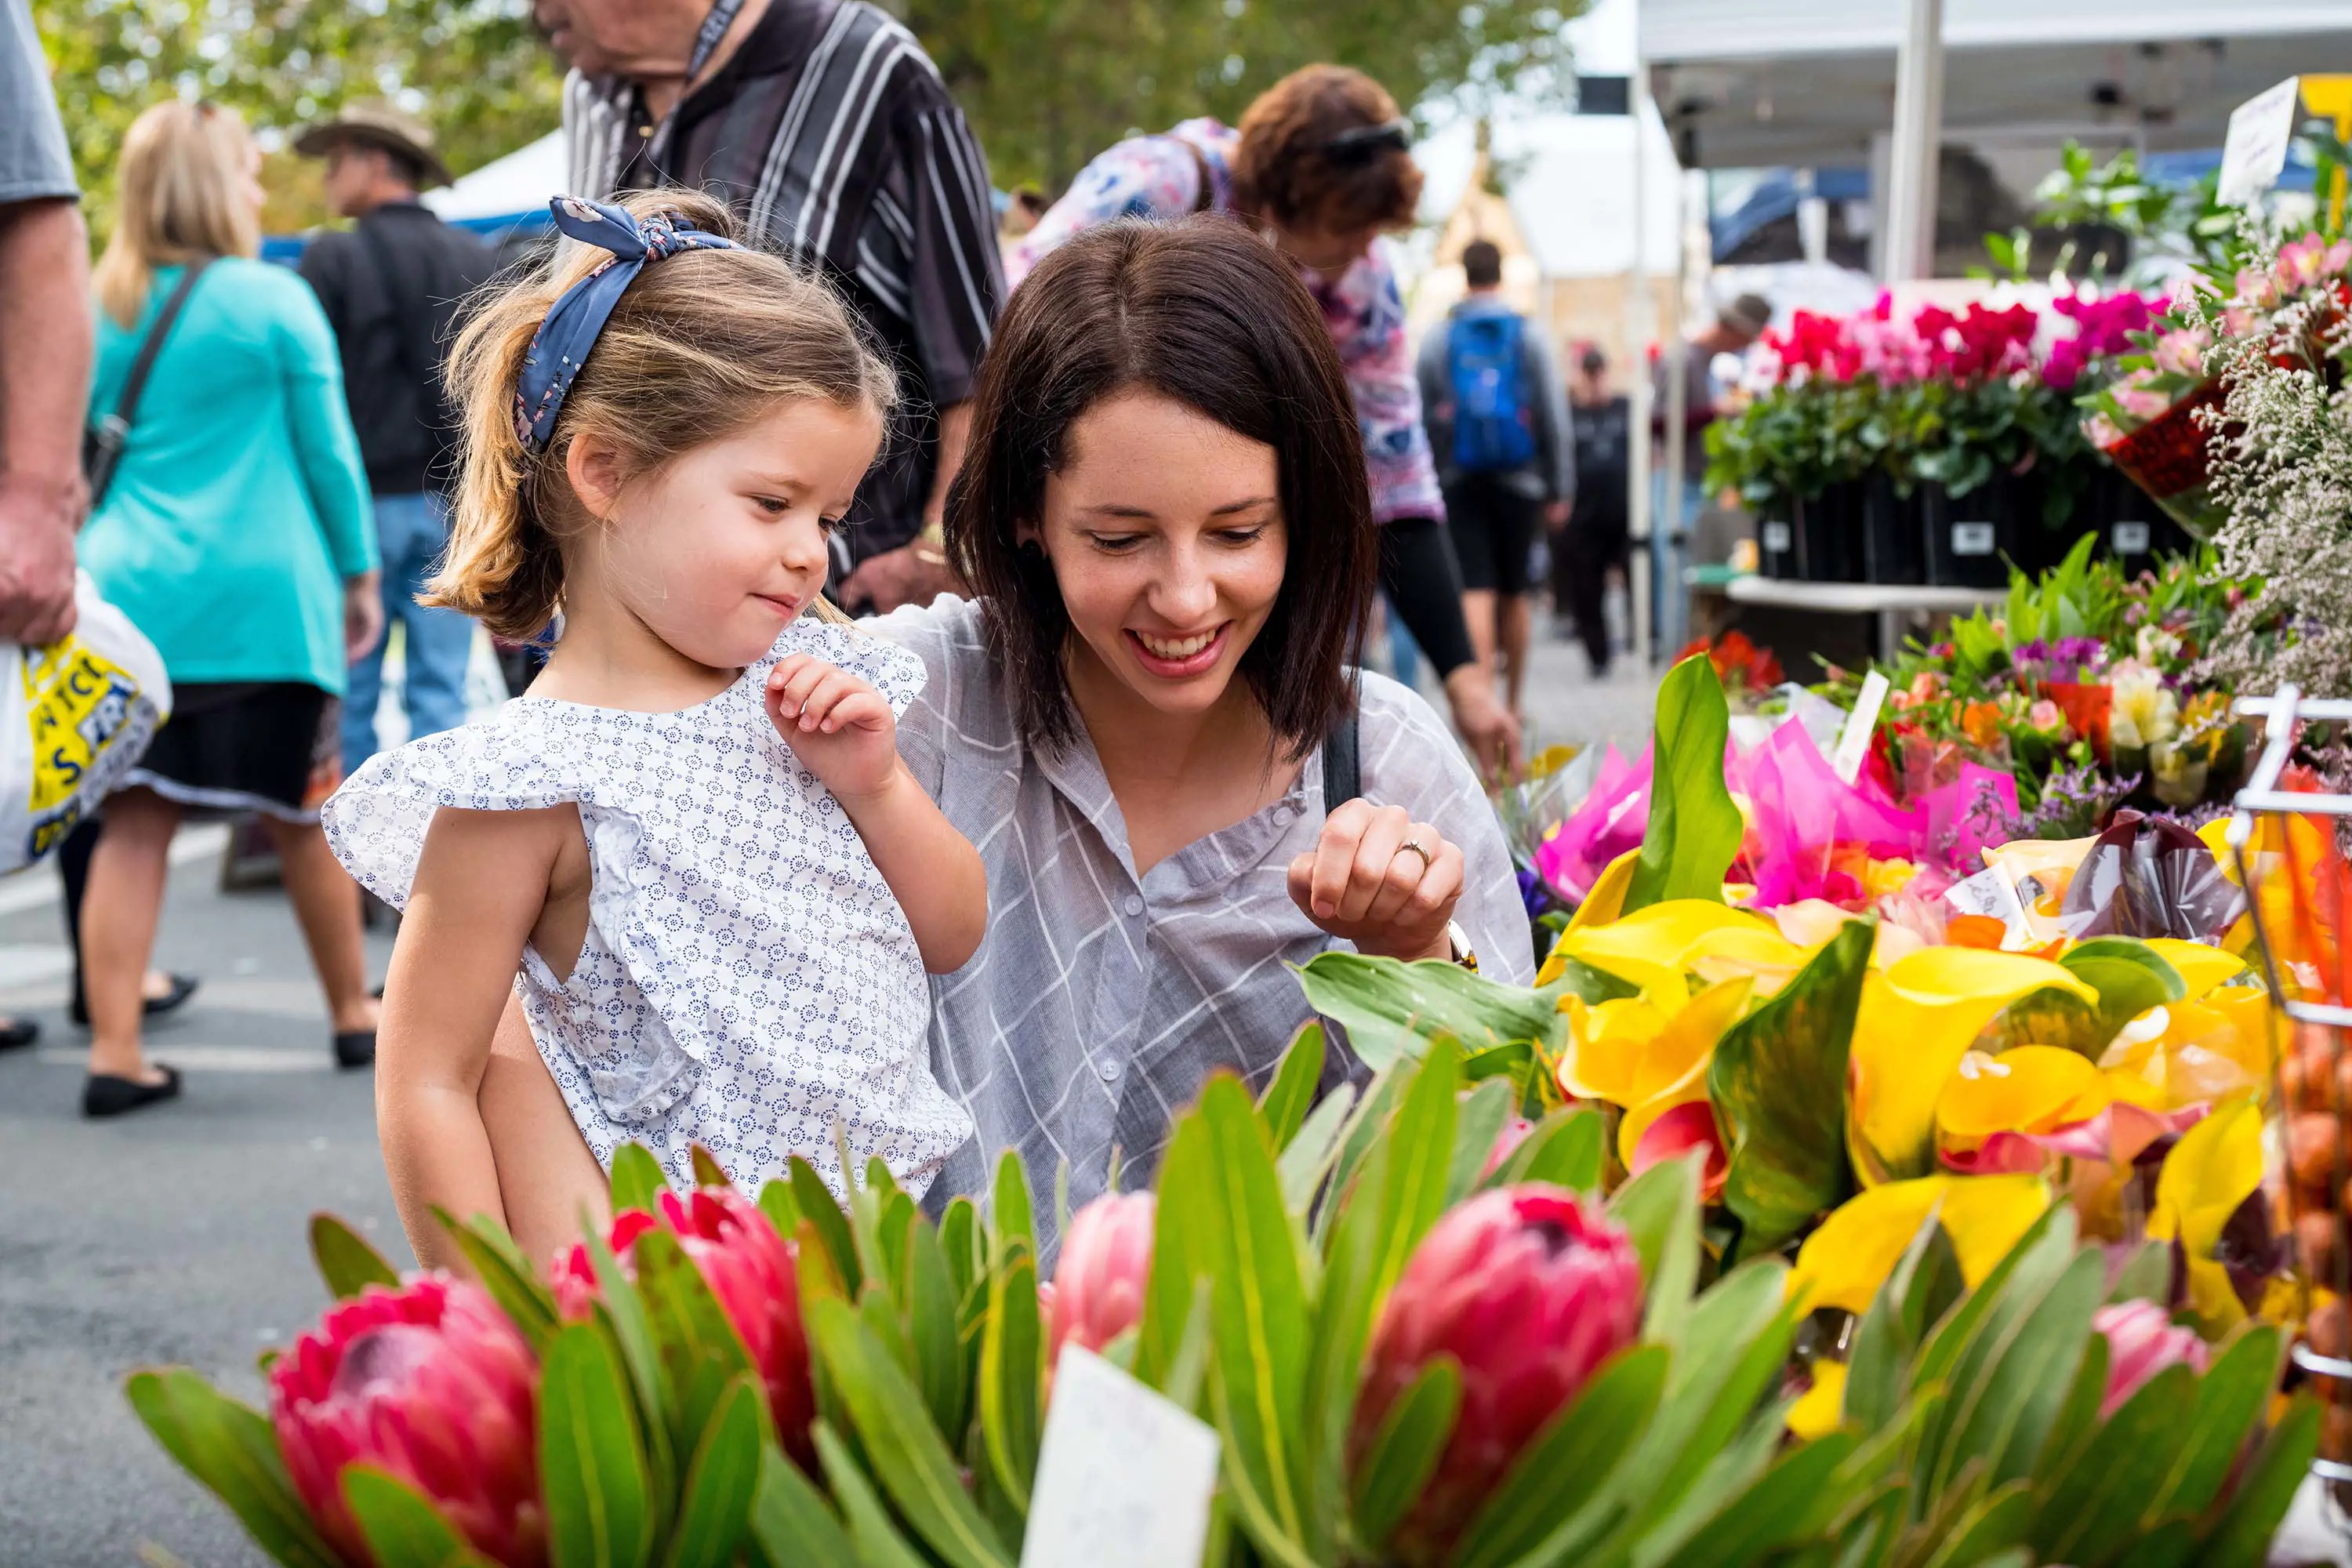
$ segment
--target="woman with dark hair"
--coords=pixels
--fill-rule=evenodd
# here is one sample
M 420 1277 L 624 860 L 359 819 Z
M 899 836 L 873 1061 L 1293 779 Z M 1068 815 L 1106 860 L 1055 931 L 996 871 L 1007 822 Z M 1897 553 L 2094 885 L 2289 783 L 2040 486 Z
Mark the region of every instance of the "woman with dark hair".
M 1100 226 L 1045 258 L 1002 320 L 976 393 L 971 447 L 949 503 L 945 542 L 974 594 L 864 623 L 921 656 L 930 679 L 898 730 L 907 763 L 987 863 L 992 918 L 980 953 L 934 984 L 933 1072 L 973 1112 L 980 1139 L 950 1163 L 934 1194 L 979 1191 L 997 1152 L 1021 1149 L 1049 1233 L 1055 1172 L 1066 1162 L 1073 1205 L 1105 1189 L 1117 1150 L 1125 1185 L 1148 1182 L 1171 1116 L 1218 1068 L 1262 1083 L 1310 1010 L 1290 969 L 1335 945 L 1402 959 L 1450 959 L 1524 984 L 1534 963 L 1508 853 L 1476 776 L 1428 705 L 1397 683 L 1350 668 L 1376 579 L 1370 496 L 1347 376 L 1314 300 L 1285 259 L 1236 225 L 1202 220 Z M 1335 1050 L 1326 1087 L 1361 1066 Z
M 1516 765 L 1519 730 L 1479 673 L 1461 604 L 1462 581 L 1444 528 L 1444 505 L 1427 437 L 1394 264 L 1381 236 L 1411 224 L 1423 178 L 1409 152 L 1410 128 L 1392 97 L 1373 79 L 1349 68 L 1316 64 L 1282 79 L 1254 101 L 1235 130 L 1206 117 L 1183 121 L 1164 134 L 1132 137 L 1101 153 L 1006 257 L 1008 284 L 1014 289 L 1053 249 L 1092 226 L 1119 217 L 1169 218 L 1206 211 L 1233 214 L 1265 232 L 1307 285 L 1345 368 L 1370 482 L 1370 520 L 1380 524 L 1379 585 L 1443 679 L 1457 729 L 1485 767 Z

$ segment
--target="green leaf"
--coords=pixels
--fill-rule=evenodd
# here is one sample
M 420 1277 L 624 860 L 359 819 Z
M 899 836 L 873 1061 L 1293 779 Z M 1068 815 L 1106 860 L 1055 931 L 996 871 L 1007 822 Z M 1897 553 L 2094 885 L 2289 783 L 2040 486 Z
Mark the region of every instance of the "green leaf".
M 1483 1185 L 1502 1186 L 1531 1182 L 1548 1183 L 1589 1194 L 1600 1191 L 1605 1161 L 1605 1119 L 1599 1110 L 1589 1106 L 1563 1107 L 1547 1116 Z
M 540 1468 L 551 1561 L 555 1568 L 635 1568 L 649 1562 L 654 1544 L 655 1518 L 646 1468 L 614 1352 L 601 1331 L 590 1323 L 573 1323 L 555 1331 L 543 1358 L 539 1415 Z
M 2038 1557 L 2043 1562 L 2091 1564 L 2107 1561 L 2137 1538 L 2140 1515 L 2171 1469 L 2196 1406 L 2194 1375 L 2184 1363 L 2165 1368 L 2137 1390 L 2097 1435 L 2083 1457 L 2056 1486 L 2043 1489 L 2030 1539 Z
M 2077 1233 L 2073 1210 L 2063 1204 L 2053 1205 L 2031 1226 L 2005 1257 L 1933 1327 L 1920 1351 L 1913 1374 L 1914 1386 L 1947 1382 L 1956 1363 L 1997 1301 L 2021 1274 L 2047 1284 L 2073 1256 Z
M 930 1564 L 899 1531 L 874 1486 L 852 1457 L 844 1440 L 825 1423 L 820 1422 L 812 1429 L 827 1479 L 840 1507 L 862 1568 L 932 1568 Z
M 2232 1501 L 2203 1544 L 2199 1559 L 2200 1568 L 2262 1568 L 2271 1543 L 2317 1454 L 2322 1411 L 2319 1404 L 2306 1395 L 2294 1398 L 2284 1418 L 2274 1426 L 2241 1477 Z
M 862 1562 L 849 1537 L 817 1488 L 772 1445 L 762 1445 L 759 1481 L 751 1510 L 749 1538 L 756 1568 L 862 1568 Z
M 1842 1415 L 1870 1434 L 1897 1419 L 1906 1391 L 1906 1374 L 1927 1331 L 1966 1289 L 1956 1248 L 1936 1215 L 1931 1214 L 1907 1247 L 1905 1254 L 1860 1321 L 1850 1349 Z
M 1313 1107 L 1326 1057 L 1325 1033 L 1319 1021 L 1311 1020 L 1297 1031 L 1260 1100 L 1259 1111 L 1276 1153 L 1287 1149 Z
M 1454 1568 L 1504 1568 L 1507 1564 L 1562 1562 L 1607 1527 L 1617 1494 L 1616 1477 L 1656 1415 L 1668 1373 L 1671 1352 L 1661 1345 L 1643 1345 L 1624 1352 L 1602 1367 L 1578 1394 L 1523 1450 L 1474 1518 L 1453 1557 Z
M 751 1376 L 735 1378 L 722 1395 L 690 1466 L 665 1568 L 724 1568 L 734 1562 L 744 1537 L 761 1480 L 762 1446 L 760 1399 Z
M 639 1236 L 633 1248 L 637 1285 L 664 1373 L 670 1436 L 676 1454 L 682 1457 L 697 1451 L 703 1431 L 734 1379 L 755 1371 L 740 1336 L 708 1284 L 671 1232 L 655 1227 Z
M 1693 1491 L 1694 1501 L 1709 1514 L 1670 1554 L 1657 1560 L 1660 1568 L 1717 1568 L 1723 1564 L 1758 1563 L 1777 1551 L 1796 1545 L 1822 1532 L 1843 1501 L 1834 1484 L 1838 1471 L 1856 1447 L 1853 1435 L 1840 1432 L 1792 1448 L 1744 1488 L 1726 1499 L 1727 1489 L 1713 1485 L 1714 1476 Z M 1780 1434 L 1753 1426 L 1745 1440 L 1757 1443 L 1768 1457 Z
M 964 1348 L 959 1319 L 959 1298 L 939 1236 L 927 1220 L 913 1216 L 905 1230 L 903 1270 L 908 1282 L 908 1326 L 925 1399 L 942 1433 L 961 1433 L 965 1427 L 970 1388 L 970 1362 Z
M 379 1568 L 485 1568 L 486 1563 L 424 1496 L 383 1469 L 365 1464 L 352 1464 L 343 1470 L 339 1479 L 344 1500 Z
M 1197 1110 L 1177 1118 L 1161 1162 L 1154 1229 L 1152 1264 L 1147 1278 L 1135 1372 L 1139 1380 L 1164 1392 L 1194 1303 L 1194 1280 L 1208 1272 L 1197 1238 L 1204 1236 L 1212 1221 L 1205 1217 L 1213 1156 Z
M 1569 1026 L 1559 1007 L 1560 997 L 1573 990 L 1592 1003 L 1634 994 L 1628 984 L 1570 960 L 1560 978 L 1544 988 L 1517 987 L 1482 978 L 1447 961 L 1427 960 L 1409 963 L 1328 949 L 1297 971 L 1306 997 L 1318 1013 L 1341 1025 L 1355 1053 L 1375 1070 L 1388 1067 L 1401 1055 L 1417 1055 L 1431 1037 L 1452 1035 L 1472 1054 L 1518 1041 L 1538 1042 L 1555 1055 Z
M 656 1157 L 642 1144 L 629 1141 L 616 1147 L 611 1167 L 611 1202 L 614 1214 L 632 1209 L 657 1215 L 659 1194 L 669 1190 L 665 1173 Z
M 2079 1252 L 2045 1291 L 2014 1293 L 1988 1318 L 1986 1331 L 1956 1366 L 1948 1439 L 1930 1484 L 1972 1459 L 1984 1460 L 1988 1482 L 1994 1488 L 2035 1475 L 2046 1443 L 2066 1404 L 2092 1331 L 2091 1321 L 2105 1293 L 2105 1258 L 2099 1250 Z
M 1849 1050 L 1874 936 L 1872 922 L 1849 921 L 1783 989 L 1727 1031 L 1715 1048 L 1708 1077 L 1709 1094 L 1728 1142 L 1729 1160 L 1721 1202 L 1744 1226 L 1738 1254 L 1748 1257 L 1777 1247 L 1852 1192 L 1844 1128 Z
M 369 1284 L 393 1288 L 398 1285 L 397 1272 L 375 1249 L 335 1215 L 322 1212 L 312 1215 L 310 1229 L 310 1248 L 317 1268 L 331 1292 L 338 1300 L 354 1298 Z
M 261 1549 L 287 1568 L 338 1568 L 338 1557 L 316 1530 L 295 1492 L 268 1422 L 259 1414 L 213 1389 L 196 1373 L 184 1367 L 134 1373 L 126 1380 L 125 1394 L 136 1415 L 178 1464 L 226 1504 Z
M 1491 1079 L 1482 1082 L 1460 1103 L 1451 1160 L 1444 1192 L 1444 1205 L 1449 1207 L 1468 1195 L 1480 1183 L 1486 1163 L 1504 1128 L 1515 1114 L 1517 1096 L 1515 1086 L 1506 1079 Z
M 1303 1124 L 1281 1152 L 1277 1164 L 1286 1206 L 1294 1212 L 1306 1212 L 1335 1165 L 1357 1097 L 1355 1085 L 1343 1082 L 1308 1113 Z
M 985 1451 L 999 1486 L 1015 1510 L 1025 1517 L 1041 1440 L 1040 1386 L 1044 1339 L 1034 1271 L 1025 1252 L 1015 1250 L 1008 1265 L 996 1271 L 989 1285 L 990 1308 L 984 1323 L 979 1381 L 979 1405 Z
M 1419 1499 L 1447 1445 L 1461 1404 L 1460 1367 L 1449 1355 L 1430 1360 L 1385 1414 L 1371 1446 L 1352 1479 L 1351 1517 L 1356 1536 L 1367 1549 L 1378 1554 Z
M 1032 1212 L 1030 1191 L 1025 1171 L 1016 1150 L 1007 1149 L 998 1163 L 993 1186 L 992 1227 L 999 1258 L 1012 1243 L 1020 1242 L 1033 1258 L 1037 1255 L 1036 1235 Z
M 2095 1049 L 2103 1049 L 2127 1023 L 2150 1008 L 2182 1000 L 2187 994 L 2184 980 L 2172 965 L 2144 942 L 2126 937 L 2106 937 L 2087 940 L 2068 950 L 2057 962 L 2099 993 L 2097 1017 L 2101 1037 Z
M 918 1391 L 856 1311 L 842 1302 L 821 1300 L 808 1303 L 807 1331 L 841 1396 L 878 1479 L 917 1537 L 954 1568 L 1011 1568 L 1001 1542 L 963 1486 L 958 1463 L 931 1423 Z M 847 1512 L 850 1501 L 836 1483 L 836 1495 Z
M 2035 1494 L 2031 1481 L 2014 1480 L 1991 1491 L 1962 1515 L 1957 1526 L 1934 1556 L 1927 1561 L 1927 1568 L 1968 1568 L 2000 1560 L 2002 1554 L 2022 1548 L 2035 1505 Z
M 845 1293 L 854 1299 L 862 1288 L 863 1273 L 848 1219 L 821 1176 L 805 1159 L 796 1154 L 789 1156 L 787 1169 L 791 1190 L 803 1222 L 812 1226 L 841 1279 Z
M 950 1200 L 941 1215 L 939 1233 L 941 1247 L 960 1303 L 968 1303 L 981 1286 L 988 1262 L 983 1255 L 984 1240 L 979 1234 L 979 1210 L 971 1198 L 960 1195 Z M 964 1324 L 968 1330 L 977 1318 L 967 1312 Z
M 781 1236 L 789 1239 L 796 1234 L 801 1215 L 789 1182 L 782 1178 L 772 1178 L 761 1186 L 758 1198 L 758 1205 Z
M 1663 901 L 1685 899 L 1721 902 L 1723 880 L 1739 849 L 1745 825 L 1726 782 L 1724 762 L 1728 738 L 1728 709 L 1720 681 L 1708 658 L 1703 654 L 1681 660 L 1664 677 L 1656 700 L 1651 805 L 1642 849 L 1625 895 L 1622 911 L 1627 915 Z
M 2147 1517 L 2201 1514 L 2215 1500 L 2252 1432 L 2262 1420 L 2279 1378 L 2283 1332 L 2272 1325 L 2245 1326 L 2199 1380 L 2196 1414 L 2175 1470 L 2149 1508 Z
M 1691 1308 L 1690 1293 L 1696 1282 L 1699 1250 L 1699 1156 L 1695 1153 L 1658 1163 L 1629 1180 L 1608 1200 L 1607 1214 L 1626 1230 L 1641 1261 L 1647 1299 L 1643 1337 L 1675 1346 L 1681 1344 L 1682 1326 Z
M 732 1185 L 731 1180 L 714 1156 L 699 1142 L 690 1145 L 690 1165 L 697 1187 L 728 1187 Z
M 2110 1288 L 2106 1300 L 2110 1305 L 2137 1300 L 2164 1301 L 2169 1294 L 2172 1265 L 2169 1244 L 2147 1240 L 2132 1252 Z
M 558 1315 L 552 1293 L 500 1225 L 484 1215 L 461 1226 L 437 1205 L 433 1211 L 485 1289 L 516 1326 L 535 1352 L 544 1354 L 544 1345 L 558 1323 Z
M 2072 993 L 2052 987 L 2028 994 L 2002 1010 L 1982 1032 L 1977 1046 L 1995 1056 L 2021 1045 L 2043 1045 L 2069 1049 L 2095 1060 L 2113 1034 L 2103 1033 L 2099 1010 Z

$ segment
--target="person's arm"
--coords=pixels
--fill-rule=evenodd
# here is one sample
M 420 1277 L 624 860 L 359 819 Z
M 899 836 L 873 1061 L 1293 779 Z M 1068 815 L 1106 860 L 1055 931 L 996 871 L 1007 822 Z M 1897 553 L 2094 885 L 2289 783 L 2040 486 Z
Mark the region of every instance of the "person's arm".
M 1527 389 L 1535 416 L 1540 469 L 1546 488 L 1549 524 L 1553 527 L 1564 526 L 1575 489 L 1573 415 L 1541 325 L 1530 321 L 1523 341 L 1527 349 Z
M 92 324 L 88 297 L 87 241 L 78 209 L 69 198 L 0 205 L 0 638 L 41 647 L 64 637 L 74 626 L 75 535 L 89 497 L 80 467 L 82 424 L 87 413 L 92 352 Z
M 801 653 L 781 659 L 768 678 L 767 704 L 772 721 L 797 756 L 839 801 L 905 913 L 929 972 L 941 974 L 963 966 L 979 946 L 987 921 L 986 874 L 978 851 L 949 822 L 898 755 L 891 705 L 872 685 L 839 667 Z
M 296 460 L 335 570 L 343 580 L 346 656 L 355 659 L 372 648 L 383 630 L 383 617 L 378 586 L 379 552 L 364 468 L 344 393 L 339 352 L 319 300 L 306 289 L 289 292 L 278 320 L 278 342 Z
M 1475 658 L 1464 615 L 1459 568 L 1443 524 L 1427 518 L 1409 516 L 1381 525 L 1380 583 L 1391 606 L 1438 673 L 1463 740 L 1484 768 L 1505 773 L 1516 772 L 1520 761 L 1519 723 L 1495 695 L 1493 679 Z
M 437 811 L 428 828 L 388 970 L 375 1071 L 377 1121 L 387 1172 L 407 1236 L 423 1267 L 462 1268 L 462 1259 L 433 1212 L 437 1206 L 462 1221 L 482 1214 L 506 1223 L 498 1169 L 478 1100 L 499 1025 L 527 941 L 543 911 L 562 833 L 578 834 L 576 807 L 563 806 L 529 812 Z

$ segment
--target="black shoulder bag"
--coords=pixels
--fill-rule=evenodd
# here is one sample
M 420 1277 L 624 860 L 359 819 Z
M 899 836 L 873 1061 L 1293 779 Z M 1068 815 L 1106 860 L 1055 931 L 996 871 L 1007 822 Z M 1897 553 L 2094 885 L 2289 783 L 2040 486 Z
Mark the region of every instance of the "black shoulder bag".
M 138 405 L 161 349 L 200 279 L 214 258 L 199 258 L 187 264 L 183 276 L 148 329 L 128 374 L 115 409 L 85 432 L 83 467 L 88 489 L 89 510 L 94 512 L 105 498 L 125 447 Z

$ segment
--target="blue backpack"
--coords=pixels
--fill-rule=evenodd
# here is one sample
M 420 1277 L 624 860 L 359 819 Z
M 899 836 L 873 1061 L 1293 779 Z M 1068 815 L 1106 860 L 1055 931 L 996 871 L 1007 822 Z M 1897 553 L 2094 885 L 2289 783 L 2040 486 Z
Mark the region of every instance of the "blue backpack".
M 1521 353 L 1525 322 L 1516 313 L 1499 311 L 1458 316 L 1450 323 L 1447 353 L 1454 404 L 1454 464 L 1463 472 L 1506 471 L 1523 468 L 1533 460 L 1537 450 L 1530 411 L 1523 403 Z

